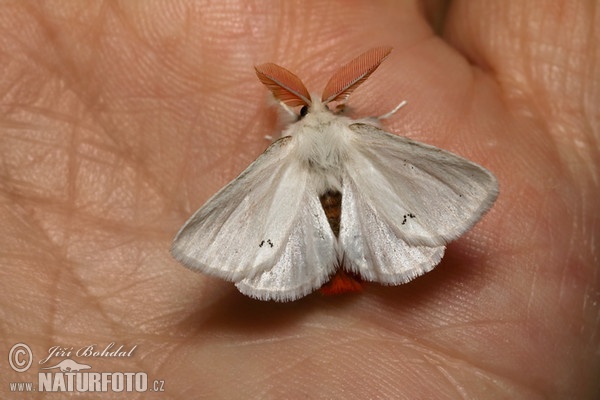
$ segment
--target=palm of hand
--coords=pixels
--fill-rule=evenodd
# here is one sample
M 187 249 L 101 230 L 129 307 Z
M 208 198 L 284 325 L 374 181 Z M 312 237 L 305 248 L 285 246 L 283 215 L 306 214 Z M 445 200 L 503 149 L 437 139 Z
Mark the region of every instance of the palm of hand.
M 342 396 L 406 398 L 502 397 L 521 398 L 594 396 L 592 377 L 598 374 L 598 212 L 598 88 L 593 85 L 599 45 L 580 27 L 591 26 L 583 9 L 537 10 L 534 16 L 516 6 L 489 11 L 455 5 L 445 21 L 444 41 L 431 34 L 422 16 L 405 5 L 383 12 L 370 8 L 349 10 L 346 19 L 337 19 L 333 4 L 301 8 L 315 16 L 314 20 L 287 8 L 277 17 L 303 21 L 304 28 L 280 32 L 282 25 L 246 16 L 247 10 L 229 10 L 244 21 L 237 24 L 218 19 L 224 14 L 189 10 L 163 19 L 159 10 L 104 9 L 104 13 L 58 15 L 56 10 L 7 9 L 2 26 L 5 35 L 3 91 L 2 166 L 3 222 L 1 232 L 4 269 L 2 300 L 3 349 L 24 340 L 40 355 L 52 345 L 77 346 L 115 342 L 139 345 L 133 358 L 96 361 L 101 370 L 144 370 L 153 378 L 165 380 L 173 397 L 287 397 L 300 392 L 309 398 Z M 169 241 L 181 222 L 224 183 L 235 176 L 265 147 L 264 133 L 272 133 L 274 112 L 265 106 L 262 87 L 253 76 L 252 65 L 269 60 L 291 67 L 312 90 L 322 87 L 332 71 L 364 49 L 382 44 L 395 46 L 395 53 L 350 101 L 362 115 L 378 115 L 406 98 L 410 104 L 388 123 L 387 129 L 456 152 L 487 167 L 499 177 L 501 194 L 493 210 L 469 233 L 451 246 L 437 270 L 403 287 L 370 286 L 362 295 L 333 298 L 312 297 L 290 304 L 260 303 L 240 296 L 231 284 L 192 273 L 176 264 L 168 254 Z M 580 28 L 558 35 L 548 21 L 559 19 Z M 13 35 L 23 23 L 37 27 L 37 35 Z M 250 38 L 247 34 L 280 39 L 278 45 Z M 323 39 L 322 25 L 329 14 L 330 35 Z M 516 28 L 517 15 L 532 24 Z M 299 45 L 286 48 L 284 37 Z

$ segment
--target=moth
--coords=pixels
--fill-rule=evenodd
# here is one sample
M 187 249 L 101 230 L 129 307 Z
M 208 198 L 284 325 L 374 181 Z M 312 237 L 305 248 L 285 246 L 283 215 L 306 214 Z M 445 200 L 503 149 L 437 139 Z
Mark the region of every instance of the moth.
M 371 75 L 392 50 L 387 46 L 367 51 L 339 69 L 328 82 L 321 97 L 311 95 L 297 76 L 277 64 L 267 63 L 255 67 L 257 76 L 286 110 L 295 114 L 295 121 L 283 130 L 281 137 L 269 146 L 249 167 L 212 197 L 184 224 L 176 235 L 171 250 L 174 257 L 189 268 L 233 282 L 243 294 L 262 300 L 289 301 L 300 298 L 318 289 L 339 271 L 385 285 L 403 284 L 433 269 L 443 257 L 446 244 L 464 234 L 490 209 L 498 194 L 497 180 L 488 170 L 468 160 L 444 150 L 383 131 L 379 122 L 394 112 L 378 118 L 352 119 L 344 115 L 343 108 L 350 94 Z

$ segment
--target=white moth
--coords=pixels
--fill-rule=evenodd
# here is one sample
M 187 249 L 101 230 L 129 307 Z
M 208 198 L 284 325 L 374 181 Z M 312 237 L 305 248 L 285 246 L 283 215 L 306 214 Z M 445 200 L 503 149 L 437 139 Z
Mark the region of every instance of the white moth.
M 377 48 L 366 52 L 338 70 L 327 84 L 322 97 L 311 96 L 299 78 L 282 67 L 269 63 L 255 67 L 258 77 L 288 111 L 300 106 L 301 112 L 276 141 L 241 174 L 212 197 L 181 227 L 174 240 L 171 253 L 187 267 L 234 282 L 242 293 L 261 300 L 291 301 L 304 296 L 321 287 L 340 269 L 368 281 L 389 285 L 405 283 L 433 269 L 441 260 L 447 243 L 459 237 L 474 225 L 491 206 L 497 197 L 498 187 L 495 177 L 483 167 L 446 151 L 383 131 L 377 122 L 384 117 L 354 120 L 339 114 L 341 107 L 330 110 L 328 103 L 337 102 L 343 105 L 352 91 L 368 78 L 390 52 L 392 48 Z M 331 205 L 340 212 L 339 216 L 326 215 L 324 209 Z

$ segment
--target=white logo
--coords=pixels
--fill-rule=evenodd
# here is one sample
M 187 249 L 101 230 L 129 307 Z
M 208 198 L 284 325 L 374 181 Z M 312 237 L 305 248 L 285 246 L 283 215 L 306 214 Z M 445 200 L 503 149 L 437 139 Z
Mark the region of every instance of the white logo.
M 148 374 L 142 371 L 126 372 L 94 371 L 98 369 L 87 363 L 91 358 L 130 358 L 138 346 L 136 344 L 130 348 L 112 342 L 105 346 L 99 346 L 93 343 L 79 348 L 59 346 L 53 346 L 49 348 L 47 356 L 39 361 L 40 367 L 37 373 L 37 383 L 32 381 L 26 382 L 22 380 L 15 382 L 9 382 L 9 391 L 14 392 L 153 392 L 164 392 L 164 380 L 157 379 L 149 380 Z M 12 345 L 8 355 L 8 360 L 11 368 L 19 373 L 29 370 L 33 362 L 33 353 L 30 347 L 22 342 Z M 75 355 L 78 358 L 85 358 L 86 363 L 81 363 L 72 359 Z M 64 359 L 60 361 L 53 359 L 59 357 Z M 42 367 L 46 363 L 50 366 Z
M 91 367 L 90 365 L 80 364 L 70 359 L 66 359 L 53 366 L 40 369 L 46 370 L 50 369 L 59 368 L 61 372 L 78 372 L 82 370 L 90 369 Z
M 18 343 L 13 345 L 9 353 L 9 363 L 12 369 L 17 372 L 24 372 L 28 370 L 32 364 L 33 356 L 32 352 L 29 346 L 22 343 Z

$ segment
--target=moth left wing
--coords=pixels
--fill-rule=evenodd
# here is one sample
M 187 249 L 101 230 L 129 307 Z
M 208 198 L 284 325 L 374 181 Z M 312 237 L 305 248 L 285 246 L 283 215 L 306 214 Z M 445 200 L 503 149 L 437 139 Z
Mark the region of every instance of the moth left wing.
M 301 202 L 300 209 L 284 249 L 273 267 L 256 276 L 244 279 L 236 283 L 237 288 L 244 294 L 262 300 L 291 301 L 306 295 L 323 285 L 334 272 L 337 267 L 337 255 L 335 239 L 317 195 L 310 186 Z

